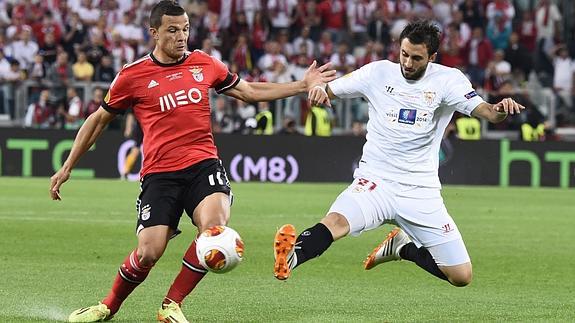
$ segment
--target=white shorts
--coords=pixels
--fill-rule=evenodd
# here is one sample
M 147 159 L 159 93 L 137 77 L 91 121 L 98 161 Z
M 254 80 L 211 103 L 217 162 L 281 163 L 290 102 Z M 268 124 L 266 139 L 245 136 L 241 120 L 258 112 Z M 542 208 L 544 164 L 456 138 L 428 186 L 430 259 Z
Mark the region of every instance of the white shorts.
M 402 184 L 396 182 L 388 181 L 366 173 L 360 175 L 356 170 L 356 177 L 350 186 L 340 194 L 330 208 L 329 212 L 336 212 L 342 214 L 347 220 L 350 226 L 350 235 L 357 236 L 363 232 L 377 228 L 386 223 L 392 223 L 401 227 L 404 231 L 418 247 L 424 246 L 428 249 L 439 266 L 452 266 L 470 262 L 469 256 L 458 228 L 444 206 L 439 188 L 433 188 Z

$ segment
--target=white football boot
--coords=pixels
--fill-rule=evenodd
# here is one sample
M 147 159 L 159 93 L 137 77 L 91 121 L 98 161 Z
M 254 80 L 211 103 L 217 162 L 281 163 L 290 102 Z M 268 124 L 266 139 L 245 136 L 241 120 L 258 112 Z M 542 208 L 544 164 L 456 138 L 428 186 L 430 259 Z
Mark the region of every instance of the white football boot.
M 389 233 L 383 242 L 378 245 L 364 261 L 364 266 L 365 270 L 369 270 L 378 265 L 387 262 L 401 259 L 399 252 L 402 247 L 411 241 L 407 235 L 399 228 L 395 228 Z

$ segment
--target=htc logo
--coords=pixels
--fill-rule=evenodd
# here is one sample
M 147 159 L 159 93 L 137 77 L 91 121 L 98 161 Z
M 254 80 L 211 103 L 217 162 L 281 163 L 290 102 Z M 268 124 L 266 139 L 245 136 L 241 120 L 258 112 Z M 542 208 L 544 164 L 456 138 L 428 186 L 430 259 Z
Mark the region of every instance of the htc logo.
M 192 103 L 199 103 L 202 99 L 202 94 L 200 90 L 196 88 L 192 88 L 187 91 L 185 90 L 180 90 L 172 94 L 172 93 L 165 95 L 159 97 L 160 106 L 162 112 L 170 110 L 179 106 L 183 106 Z

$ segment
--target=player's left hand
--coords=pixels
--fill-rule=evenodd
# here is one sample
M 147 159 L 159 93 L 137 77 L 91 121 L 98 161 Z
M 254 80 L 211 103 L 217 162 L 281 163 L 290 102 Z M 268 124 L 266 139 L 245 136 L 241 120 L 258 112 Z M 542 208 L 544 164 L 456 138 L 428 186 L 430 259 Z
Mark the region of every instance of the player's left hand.
M 493 105 L 493 109 L 498 113 L 504 114 L 510 114 L 512 115 L 516 113 L 519 114 L 520 112 L 526 108 L 511 98 L 504 98 L 499 102 Z
M 326 87 L 325 83 L 320 85 L 315 85 L 312 89 L 308 91 L 308 100 L 311 106 L 324 105 L 331 107 L 331 101 L 330 101 L 328 93 L 326 91 Z
M 51 177 L 50 192 L 50 193 L 52 200 L 61 200 L 60 191 L 60 186 L 68 180 L 70 176 L 70 171 L 68 171 L 63 168 L 62 168 Z
M 321 84 L 325 84 L 335 79 L 336 77 L 336 71 L 333 69 L 331 69 L 331 63 L 329 62 L 321 66 L 317 67 L 317 61 L 314 60 L 313 62 L 304 74 L 303 81 L 308 92 L 311 91 L 314 86 Z

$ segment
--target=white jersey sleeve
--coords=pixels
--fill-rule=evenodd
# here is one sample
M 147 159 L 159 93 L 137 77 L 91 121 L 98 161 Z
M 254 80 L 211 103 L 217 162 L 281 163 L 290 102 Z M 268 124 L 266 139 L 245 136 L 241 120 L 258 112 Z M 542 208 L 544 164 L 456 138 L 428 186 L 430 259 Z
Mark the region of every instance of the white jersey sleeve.
M 470 116 L 473 110 L 480 104 L 484 102 L 484 101 L 473 88 L 472 85 L 465 75 L 460 71 L 456 69 L 453 69 L 448 81 L 446 94 L 444 98 L 444 104 L 451 108 L 456 110 L 466 115 Z
M 372 79 L 371 76 L 374 64 L 370 63 L 365 65 L 360 68 L 337 79 L 329 83 L 329 87 L 333 93 L 335 95 L 340 98 L 350 98 L 361 97 L 365 96 L 365 94 L 369 87 L 368 81 Z

